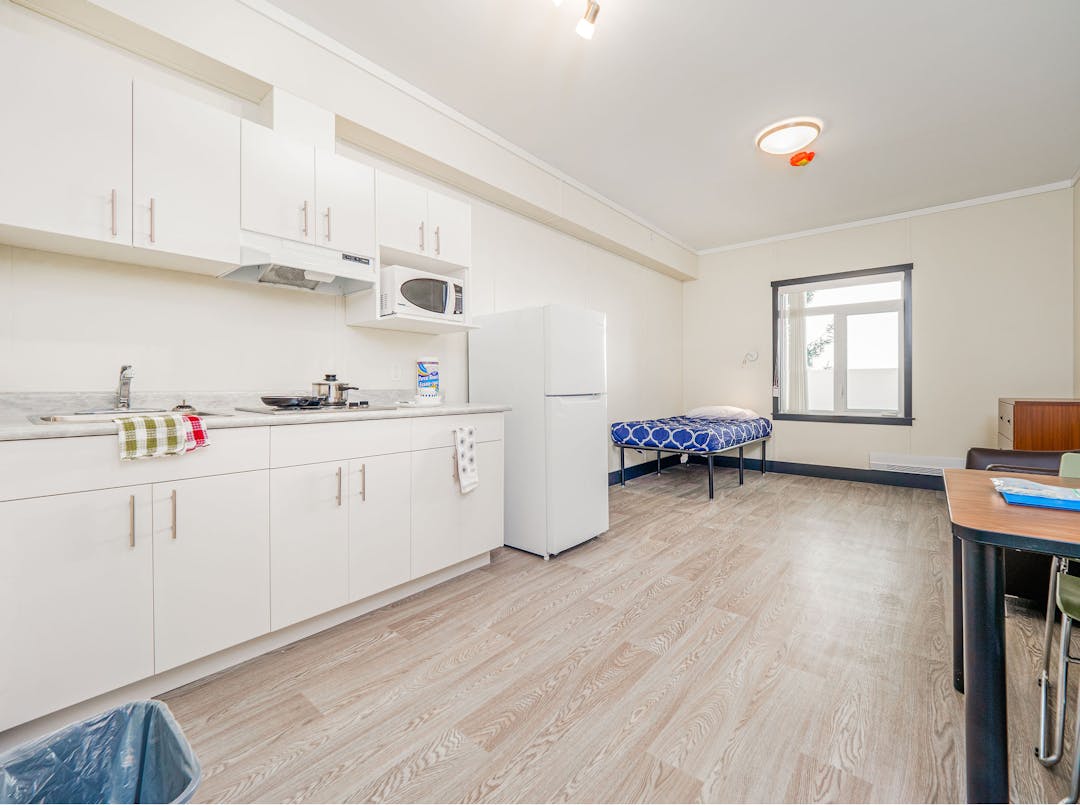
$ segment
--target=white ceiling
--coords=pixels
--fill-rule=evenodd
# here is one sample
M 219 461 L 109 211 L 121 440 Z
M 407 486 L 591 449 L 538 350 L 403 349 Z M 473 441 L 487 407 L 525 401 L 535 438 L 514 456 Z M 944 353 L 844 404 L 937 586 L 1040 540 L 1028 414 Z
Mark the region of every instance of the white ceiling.
M 595 40 L 586 43 L 573 32 L 585 0 L 495 0 L 271 0 L 274 4 L 699 250 L 1067 180 L 1080 168 L 1080 2 L 1076 0 L 830 0 L 824 3 L 775 0 L 602 0 Z M 826 121 L 814 164 L 799 170 L 753 149 L 754 134 L 776 119 L 810 114 Z

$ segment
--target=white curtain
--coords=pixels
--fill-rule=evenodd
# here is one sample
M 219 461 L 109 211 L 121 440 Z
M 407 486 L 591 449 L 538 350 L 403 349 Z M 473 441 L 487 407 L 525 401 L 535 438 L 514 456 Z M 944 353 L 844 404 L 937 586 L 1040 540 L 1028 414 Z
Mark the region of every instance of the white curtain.
M 784 354 L 780 384 L 781 388 L 781 405 L 783 411 L 799 413 L 807 411 L 807 368 L 805 314 L 804 313 L 806 292 L 800 291 L 782 294 L 781 313 L 783 318 L 784 340 Z

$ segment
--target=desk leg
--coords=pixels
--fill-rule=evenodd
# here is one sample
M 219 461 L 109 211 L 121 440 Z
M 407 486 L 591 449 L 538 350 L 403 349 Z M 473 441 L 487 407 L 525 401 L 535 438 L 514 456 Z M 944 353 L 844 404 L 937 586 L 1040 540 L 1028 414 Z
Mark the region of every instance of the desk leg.
M 963 540 L 964 671 L 965 676 L 966 794 L 968 803 L 1005 803 L 1009 802 L 1007 722 L 1005 667 L 1004 581 L 1003 556 L 1001 548 Z
M 953 669 L 954 689 L 960 693 L 964 693 L 964 662 L 963 607 L 963 569 L 962 540 L 954 535 L 952 539 L 952 599 Z

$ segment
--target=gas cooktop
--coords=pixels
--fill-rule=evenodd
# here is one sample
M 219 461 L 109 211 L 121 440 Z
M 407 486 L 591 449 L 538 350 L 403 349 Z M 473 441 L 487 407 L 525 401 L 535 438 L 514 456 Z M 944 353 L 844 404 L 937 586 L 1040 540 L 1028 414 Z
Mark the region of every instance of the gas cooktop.
M 352 412 L 397 410 L 394 405 L 372 405 L 362 401 L 341 405 L 332 405 L 322 404 L 307 406 L 283 407 L 275 407 L 262 405 L 258 406 L 241 406 L 236 408 L 236 411 L 266 414 L 283 414 L 317 412 Z

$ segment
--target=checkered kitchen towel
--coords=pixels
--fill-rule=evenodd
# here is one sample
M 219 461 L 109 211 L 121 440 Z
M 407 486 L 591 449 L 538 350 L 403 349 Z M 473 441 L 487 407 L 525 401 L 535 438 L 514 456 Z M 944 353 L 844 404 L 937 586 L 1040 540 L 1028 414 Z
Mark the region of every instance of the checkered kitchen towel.
M 177 414 L 160 416 L 131 416 L 114 419 L 118 427 L 118 437 L 121 460 L 181 455 L 208 444 L 206 429 L 200 417 Z

